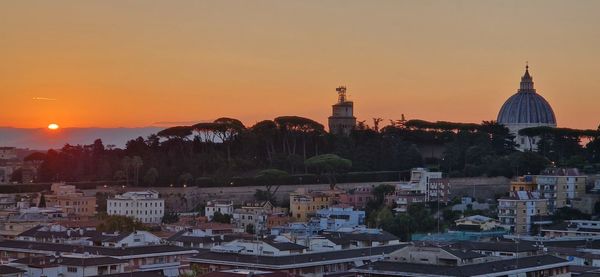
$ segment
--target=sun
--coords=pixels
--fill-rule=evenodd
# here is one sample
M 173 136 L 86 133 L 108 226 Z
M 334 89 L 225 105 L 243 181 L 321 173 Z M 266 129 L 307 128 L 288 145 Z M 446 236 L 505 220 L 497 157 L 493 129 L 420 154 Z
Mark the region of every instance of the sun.
M 52 124 L 49 124 L 47 128 L 51 130 L 56 130 L 60 128 L 60 126 L 59 125 L 55 123 L 50 123 Z

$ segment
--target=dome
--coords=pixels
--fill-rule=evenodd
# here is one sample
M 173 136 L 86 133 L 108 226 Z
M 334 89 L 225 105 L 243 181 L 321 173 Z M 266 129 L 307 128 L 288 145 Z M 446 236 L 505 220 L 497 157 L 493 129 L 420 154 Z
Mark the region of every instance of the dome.
M 548 102 L 539 94 L 535 91 L 532 78 L 528 71 L 528 67 L 526 67 L 526 71 L 521 80 L 520 88 L 517 93 L 510 97 L 503 105 L 497 117 L 497 122 L 501 124 L 525 124 L 556 125 L 556 119 L 552 108 Z

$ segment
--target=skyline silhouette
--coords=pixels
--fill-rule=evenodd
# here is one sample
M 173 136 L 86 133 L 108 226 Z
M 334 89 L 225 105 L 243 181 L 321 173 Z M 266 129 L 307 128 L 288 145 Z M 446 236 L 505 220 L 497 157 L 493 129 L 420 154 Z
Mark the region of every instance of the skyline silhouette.
M 36 128 L 55 123 L 63 127 L 145 127 L 157 122 L 193 122 L 225 116 L 240 119 L 247 125 L 282 115 L 299 115 L 324 123 L 336 98 L 335 87 L 346 84 L 358 119 L 370 122 L 372 118 L 399 119 L 402 113 L 411 119 L 475 122 L 495 120 L 502 103 L 517 91 L 524 64 L 528 60 L 538 90 L 554 107 L 559 127 L 596 129 L 600 112 L 595 106 L 600 99 L 600 85 L 594 73 L 600 71 L 600 29 L 600 20 L 595 13 L 600 7 L 600 2 L 532 1 L 475 1 L 415 2 L 381 1 L 376 4 L 356 1 L 333 2 L 206 2 L 184 1 L 138 5 L 119 2 L 84 3 L 67 1 L 39 2 L 12 1 L 0 3 L 0 32 L 5 43 L 0 44 L 0 65 L 1 101 L 6 104 L 0 118 L 0 126 Z

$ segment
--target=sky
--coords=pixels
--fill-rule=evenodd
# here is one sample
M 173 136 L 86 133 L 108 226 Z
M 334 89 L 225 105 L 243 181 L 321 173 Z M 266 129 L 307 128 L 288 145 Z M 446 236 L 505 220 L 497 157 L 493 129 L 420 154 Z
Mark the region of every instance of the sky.
M 224 116 L 238 118 L 248 125 L 282 115 L 300 115 L 325 123 L 337 98 L 335 87 L 346 84 L 358 119 L 371 122 L 373 118 L 400 119 L 402 113 L 409 119 L 478 122 L 495 119 L 503 102 L 516 91 L 527 60 L 537 89 L 553 106 L 560 127 L 596 128 L 600 122 L 600 78 L 596 77 L 600 69 L 600 1 L 518 1 L 514 0 L 434 1 L 284 1 L 229 1 L 107 1 L 33 1 L 7 0 L 0 3 L 0 126 L 35 129 L 55 122 L 63 127 L 135 127 L 191 124 Z

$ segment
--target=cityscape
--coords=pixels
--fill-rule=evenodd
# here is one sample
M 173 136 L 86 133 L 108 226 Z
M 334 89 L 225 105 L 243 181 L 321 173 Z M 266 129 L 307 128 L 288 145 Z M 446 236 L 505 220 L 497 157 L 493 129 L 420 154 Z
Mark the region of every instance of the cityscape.
M 76 2 L 61 0 L 54 2 L 0 2 L 1 31 L 9 43 L 0 46 L 0 57 L 7 61 L 0 69 L 0 93 L 5 107 L 0 116 L 0 276 L 15 277 L 178 277 L 320 276 L 353 277 L 382 276 L 513 276 L 600 276 L 600 113 L 597 107 L 598 34 L 597 2 L 576 1 L 325 1 L 233 1 L 229 2 L 197 1 L 94 1 Z M 500 43 L 508 33 L 518 46 Z M 556 33 L 571 39 L 557 42 Z M 399 45 L 394 36 L 406 38 Z M 401 52 L 389 52 L 395 44 Z

